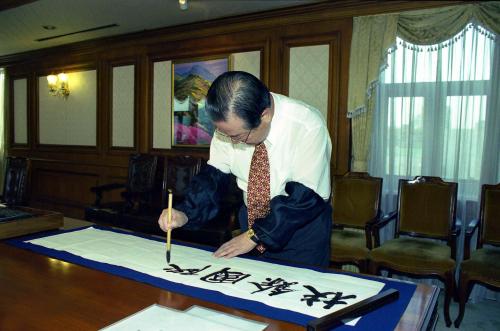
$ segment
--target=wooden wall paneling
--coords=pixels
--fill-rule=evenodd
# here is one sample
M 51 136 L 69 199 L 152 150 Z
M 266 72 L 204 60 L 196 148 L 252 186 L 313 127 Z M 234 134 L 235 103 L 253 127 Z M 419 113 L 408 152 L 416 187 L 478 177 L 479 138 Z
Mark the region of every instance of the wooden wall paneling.
M 111 100 L 110 93 L 110 67 L 108 61 L 100 60 L 97 65 L 97 74 L 98 80 L 97 84 L 98 92 L 98 106 L 96 119 L 97 121 L 97 135 L 96 139 L 97 143 L 97 151 L 101 159 L 105 157 L 106 153 L 108 153 L 111 144 L 110 139 L 110 125 L 111 121 L 110 114 L 110 104 Z
M 270 82 L 269 71 L 270 73 L 271 61 L 271 38 L 267 37 L 265 41 L 265 43 L 264 47 L 261 51 L 261 62 L 260 60 L 261 65 L 260 80 L 269 87 Z
M 83 218 L 83 211 L 85 207 L 92 204 L 95 200 L 95 194 L 90 191 L 90 187 L 115 182 L 126 182 L 128 168 L 124 167 L 92 166 L 77 164 L 71 164 L 60 162 L 37 160 L 32 161 L 30 201 L 33 206 L 40 206 L 49 205 L 64 212 L 66 216 Z M 118 201 L 121 199 L 119 189 L 114 192 L 103 196 L 104 200 L 113 200 Z
M 148 150 L 147 133 L 148 135 L 147 124 L 144 124 L 144 116 L 148 116 L 145 106 L 148 102 L 147 92 L 148 82 L 147 53 L 148 49 L 144 44 L 142 38 L 136 40 L 132 38 L 123 43 L 108 43 L 106 48 L 95 48 L 98 57 L 100 61 L 100 67 L 102 72 L 100 80 L 100 90 L 103 95 L 101 99 L 102 110 L 100 116 L 101 121 L 100 126 L 102 143 L 101 146 L 102 150 L 101 154 L 104 159 L 118 155 L 126 155 L 127 157 L 132 153 L 147 153 Z M 112 147 L 112 81 L 112 71 L 114 67 L 123 65 L 134 65 L 134 95 L 134 147 Z
M 189 38 L 185 40 L 179 40 L 171 42 L 153 43 L 148 49 L 148 57 L 153 61 L 178 60 L 212 56 L 240 52 L 263 49 L 266 49 L 267 40 L 272 32 L 271 30 L 254 29 L 250 31 L 244 31 L 207 36 L 203 38 Z
M 9 155 L 30 158 L 34 160 L 45 161 L 56 161 L 61 163 L 74 164 L 83 164 L 91 166 L 108 166 L 112 167 L 121 166 L 125 166 L 128 161 L 128 156 L 115 155 L 104 157 L 99 156 L 99 155 L 94 148 L 78 147 L 71 148 L 64 145 L 53 145 L 48 147 L 44 147 L 40 150 L 18 149 L 9 149 Z
M 347 113 L 349 70 L 350 51 L 352 35 L 352 19 L 342 21 L 344 27 L 338 41 L 340 44 L 337 55 L 340 60 L 339 67 L 338 66 L 339 73 L 335 76 L 340 80 L 335 83 L 339 88 L 338 96 L 339 96 L 337 107 L 338 115 L 337 114 L 338 121 L 337 132 L 336 136 L 337 140 L 337 154 L 339 158 L 336 163 L 337 167 L 333 173 L 334 174 L 344 174 L 350 170 L 351 148 L 351 142 L 350 131 L 351 129 L 350 122 L 347 117 Z M 331 59 L 335 58 L 331 55 Z
M 151 70 L 152 68 L 149 64 L 149 58 L 144 52 L 137 60 L 135 81 L 136 105 L 136 115 L 135 119 L 136 123 L 136 138 L 135 143 L 141 153 L 147 153 L 151 152 L 153 144 L 152 145 L 153 129 L 152 120 L 153 116 L 152 109 L 152 96 L 150 97 L 151 92 L 152 80 L 153 75 Z
M 268 41 L 269 43 L 269 66 L 267 72 L 269 81 L 265 82 L 270 91 L 278 93 L 283 94 L 283 62 L 284 48 L 282 38 L 282 31 L 273 31 Z
M 29 148 L 32 152 L 38 145 L 39 129 L 38 105 L 39 95 L 39 85 L 36 72 L 32 72 L 30 76 L 30 81 L 29 88 L 30 92 L 29 94 L 30 100 L 29 104 L 28 121 L 29 119 L 28 128 L 28 134 Z
M 32 119 L 29 127 L 31 135 L 31 140 L 30 138 L 31 146 L 31 150 L 36 151 L 39 146 L 39 89 L 38 76 L 40 75 L 35 72 L 32 75 L 32 87 L 33 91 L 31 94 L 32 99 L 31 100 L 31 109 L 30 114 Z
M 35 203 L 75 215 L 83 215 L 83 206 L 91 200 L 88 191 L 89 186 L 127 179 L 128 154 L 110 149 L 110 65 L 123 59 L 136 61 L 136 110 L 137 114 L 135 146 L 138 151 L 164 155 L 189 154 L 208 158 L 208 149 L 164 149 L 156 150 L 152 148 L 153 66 L 154 61 L 171 60 L 224 54 L 261 49 L 261 80 L 274 92 L 286 94 L 287 72 L 286 48 L 295 42 L 307 44 L 317 42 L 317 38 L 332 38 L 329 58 L 330 64 L 329 125 L 335 150 L 332 162 L 332 175 L 347 172 L 349 161 L 349 123 L 345 117 L 347 110 L 347 92 L 350 42 L 352 31 L 352 17 L 457 4 L 464 1 L 392 1 L 388 2 L 372 1 L 343 1 L 339 2 L 327 2 L 288 9 L 272 11 L 148 31 L 72 44 L 0 57 L 0 65 L 7 68 L 9 76 L 24 76 L 29 78 L 29 146 L 14 146 L 9 142 L 8 154 L 12 155 L 30 157 L 38 168 L 33 177 L 37 186 L 33 190 Z M 38 75 L 56 70 L 70 71 L 90 67 L 97 71 L 96 147 L 39 145 Z M 12 143 L 12 105 L 12 101 L 9 108 L 9 138 Z M 61 177 L 72 182 L 63 189 Z M 82 192 L 69 192 L 74 187 Z

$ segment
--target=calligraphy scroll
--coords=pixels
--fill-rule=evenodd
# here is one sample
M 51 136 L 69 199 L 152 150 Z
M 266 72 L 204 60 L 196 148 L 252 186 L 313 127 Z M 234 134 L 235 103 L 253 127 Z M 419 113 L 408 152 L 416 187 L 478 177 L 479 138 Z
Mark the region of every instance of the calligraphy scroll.
M 375 295 L 384 287 L 384 283 L 352 276 L 270 263 L 256 260 L 237 257 L 232 259 L 214 258 L 211 252 L 201 249 L 173 244 L 172 249 L 172 264 L 167 267 L 165 259 L 165 246 L 163 242 L 126 234 L 89 227 L 81 230 L 54 235 L 28 241 L 29 243 L 61 251 L 65 251 L 83 258 L 130 269 L 175 283 L 219 292 L 225 295 L 247 300 L 256 301 L 272 307 L 283 309 L 315 317 L 321 317 Z

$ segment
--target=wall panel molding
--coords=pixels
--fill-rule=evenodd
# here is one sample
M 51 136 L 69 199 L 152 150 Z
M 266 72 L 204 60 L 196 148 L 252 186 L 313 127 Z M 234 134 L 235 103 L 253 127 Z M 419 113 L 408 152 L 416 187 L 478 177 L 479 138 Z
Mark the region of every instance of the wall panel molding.
M 28 127 L 29 123 L 29 81 L 28 77 L 12 77 L 10 87 L 10 98 L 11 104 L 9 118 L 10 129 L 9 138 L 10 145 L 14 147 L 27 147 L 29 143 L 29 131 Z
M 111 66 L 111 107 L 110 111 L 111 115 L 111 134 L 110 136 L 111 148 L 122 148 L 133 151 L 136 145 L 137 110 L 136 83 L 136 66 L 134 62 L 129 64 L 116 64 Z
M 39 88 L 38 114 L 39 132 L 39 145 L 46 145 L 97 146 L 97 74 L 96 70 L 86 70 L 88 71 L 68 72 L 70 95 L 65 99 L 61 97 L 49 95 L 46 76 L 38 76 Z

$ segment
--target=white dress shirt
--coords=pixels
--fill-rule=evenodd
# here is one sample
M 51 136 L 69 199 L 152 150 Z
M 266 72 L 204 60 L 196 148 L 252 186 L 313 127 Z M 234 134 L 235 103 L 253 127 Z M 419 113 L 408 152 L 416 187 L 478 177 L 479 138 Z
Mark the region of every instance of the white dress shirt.
M 274 112 L 269 133 L 264 142 L 268 152 L 270 168 L 270 181 L 271 199 L 278 195 L 286 195 L 285 190 L 286 183 L 291 181 L 298 182 L 313 190 L 326 201 L 330 198 L 330 175 L 331 141 L 323 115 L 317 109 L 302 102 L 279 94 L 271 93 L 274 103 Z M 232 143 L 230 138 L 215 133 L 211 142 L 209 164 L 225 173 L 233 173 L 236 177 L 238 186 L 243 192 L 244 200 L 246 204 L 248 178 L 251 161 L 255 146 L 241 143 Z

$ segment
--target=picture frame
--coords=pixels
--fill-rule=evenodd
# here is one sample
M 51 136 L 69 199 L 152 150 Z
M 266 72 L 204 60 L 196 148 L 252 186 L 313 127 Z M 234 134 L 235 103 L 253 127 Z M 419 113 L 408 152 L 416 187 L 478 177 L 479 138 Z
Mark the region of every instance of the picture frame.
M 205 101 L 208 90 L 214 80 L 220 75 L 230 70 L 231 66 L 229 55 L 216 57 L 200 58 L 178 61 L 172 61 L 172 76 L 171 107 L 172 138 L 171 143 L 172 147 L 209 147 L 215 128 L 205 110 Z

